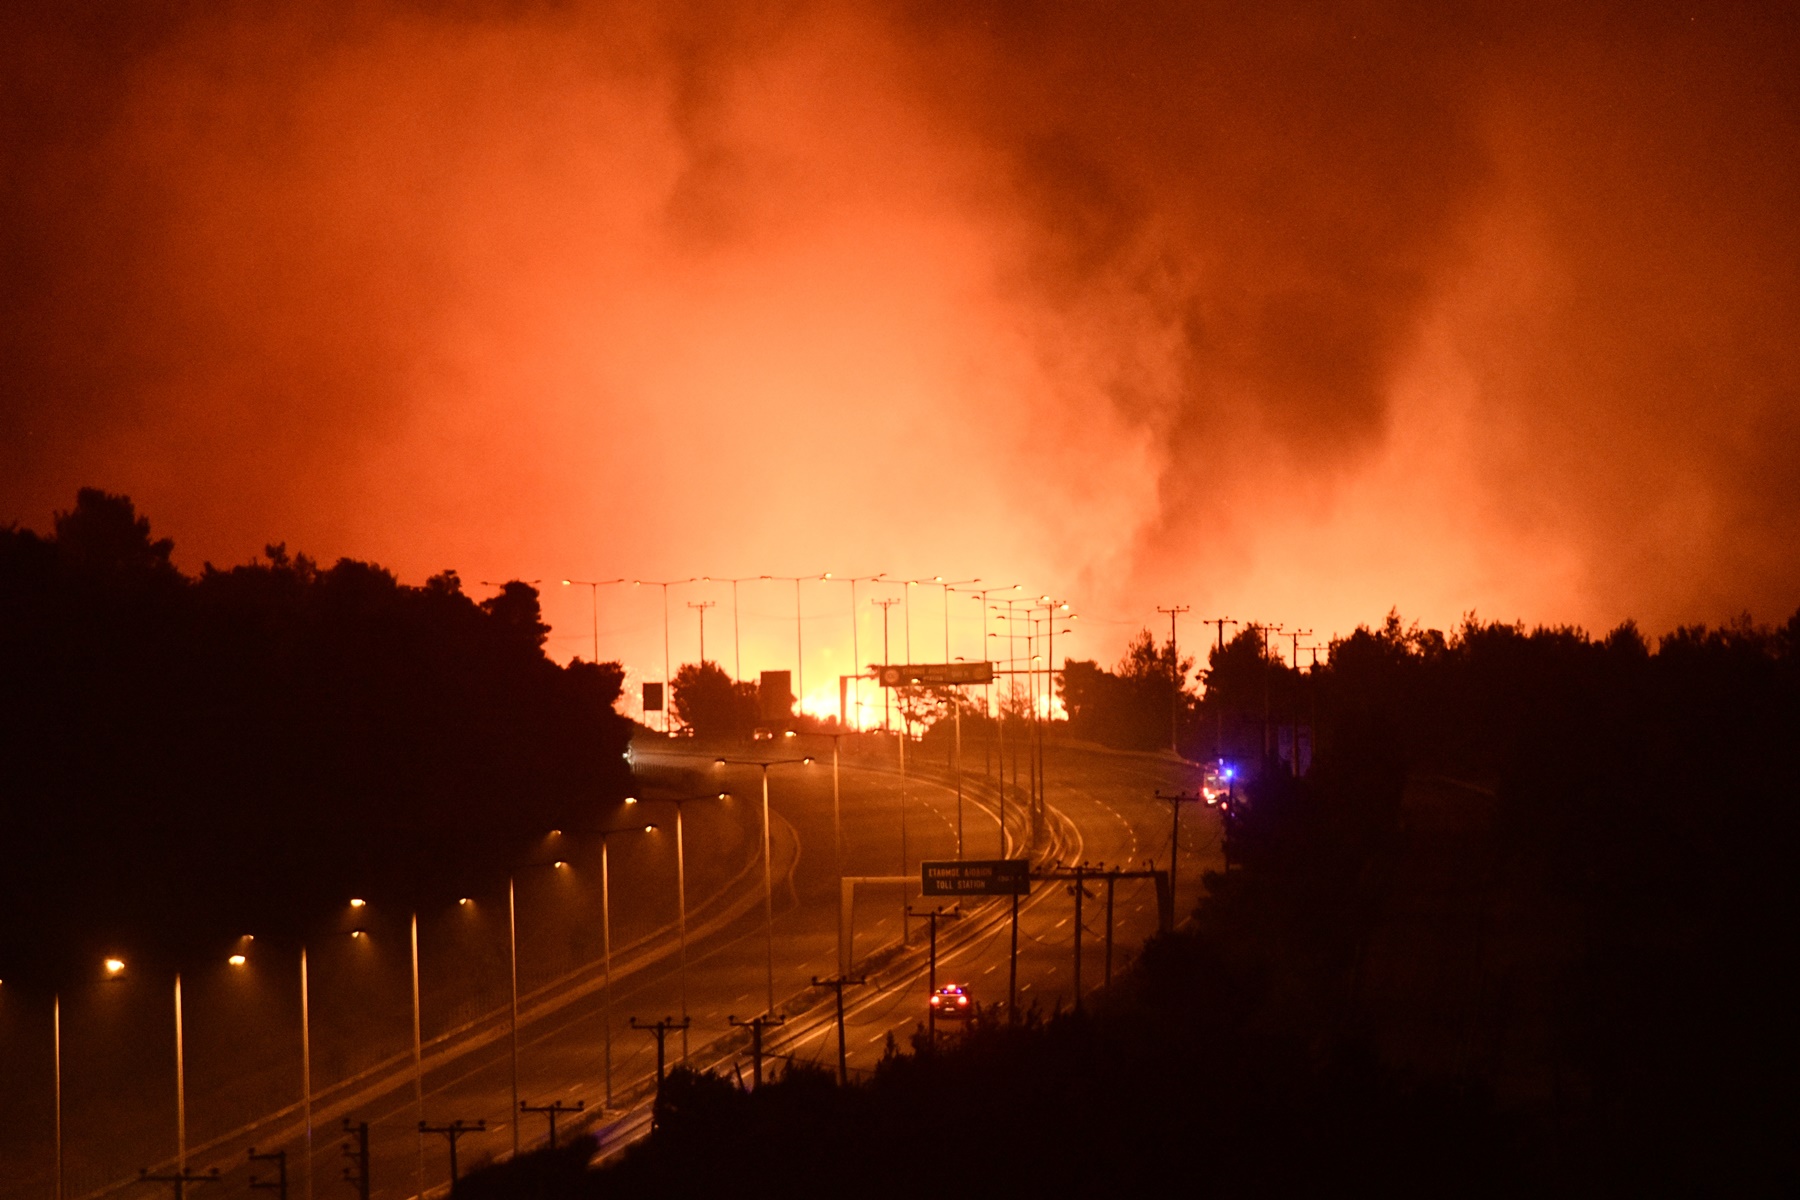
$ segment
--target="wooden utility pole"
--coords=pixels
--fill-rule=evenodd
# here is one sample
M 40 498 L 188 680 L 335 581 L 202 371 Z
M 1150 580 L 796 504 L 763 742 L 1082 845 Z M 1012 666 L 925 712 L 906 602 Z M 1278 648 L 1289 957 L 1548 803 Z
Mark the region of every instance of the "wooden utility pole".
M 640 1023 L 634 1015 L 627 1020 L 631 1028 L 641 1030 L 651 1034 L 655 1038 L 657 1049 L 657 1088 L 659 1093 L 666 1074 L 666 1061 L 665 1044 L 668 1033 L 672 1031 L 684 1031 L 690 1026 L 690 1020 L 686 1017 L 679 1021 L 666 1017 L 653 1023 Z
M 220 1173 L 217 1167 L 203 1173 L 184 1168 L 165 1174 L 151 1174 L 147 1168 L 140 1168 L 139 1183 L 167 1183 L 172 1185 L 174 1200 L 183 1200 L 186 1187 L 191 1184 L 219 1182 Z
M 371 1200 L 371 1184 L 369 1136 L 368 1121 L 354 1122 L 345 1117 L 342 1124 L 348 1139 L 343 1146 L 343 1156 L 350 1161 L 343 1169 L 343 1178 L 357 1189 L 358 1200 Z
M 936 993 L 937 928 L 940 919 L 957 917 L 961 914 L 956 908 L 946 909 L 941 906 L 934 906 L 931 910 L 915 911 L 909 905 L 906 910 L 906 916 L 926 920 L 929 924 L 928 987 L 927 1016 L 928 1045 L 935 1047 L 936 1008 L 929 1002 Z
M 553 1150 L 557 1147 L 557 1119 L 558 1115 L 579 1113 L 585 1110 L 585 1100 L 578 1100 L 572 1105 L 566 1105 L 561 1101 L 555 1101 L 548 1105 L 533 1106 L 524 1101 L 519 1102 L 520 1113 L 536 1113 L 548 1117 L 548 1147 Z
M 1295 673 L 1293 700 L 1292 740 L 1291 755 L 1291 772 L 1293 777 L 1298 778 L 1301 773 L 1300 764 L 1300 673 L 1298 658 L 1299 639 L 1304 636 L 1312 636 L 1312 630 L 1292 630 L 1287 632 L 1292 640 L 1292 666 Z
M 687 607 L 697 611 L 699 623 L 699 660 L 702 665 L 706 662 L 704 638 L 705 617 L 707 608 L 716 607 L 716 601 L 687 602 Z
M 287 1200 L 288 1190 L 287 1155 L 283 1148 L 271 1152 L 259 1153 L 253 1145 L 247 1155 L 249 1163 L 265 1162 L 274 1163 L 276 1170 L 275 1180 L 262 1180 L 253 1174 L 249 1176 L 248 1185 L 252 1190 L 267 1190 L 275 1192 L 278 1200 Z
M 847 1046 L 843 991 L 846 986 L 867 984 L 866 977 L 849 978 L 841 974 L 828 979 L 811 978 L 814 987 L 830 987 L 834 990 L 836 1020 L 838 1035 L 838 1075 L 840 1085 L 847 1085 Z
M 1177 618 L 1179 614 L 1189 612 L 1192 606 L 1174 606 L 1167 608 L 1158 607 L 1156 611 L 1170 616 L 1171 628 L 1171 681 L 1172 687 L 1171 710 L 1171 751 L 1178 754 L 1178 724 L 1181 690 L 1181 681 L 1177 637 Z
M 1201 623 L 1214 625 L 1217 630 L 1217 648 L 1222 657 L 1224 644 L 1223 629 L 1227 624 L 1235 626 L 1239 623 L 1231 618 L 1214 618 L 1212 619 L 1203 619 Z M 1215 704 L 1216 729 L 1215 757 L 1223 760 L 1223 707 Z
M 461 1138 L 471 1133 L 486 1132 L 485 1119 L 478 1120 L 471 1124 L 457 1118 L 447 1125 L 439 1126 L 431 1126 L 422 1121 L 418 1123 L 418 1131 L 421 1135 L 434 1134 L 446 1136 L 449 1146 L 450 1180 L 453 1192 L 459 1178 L 458 1161 L 458 1144 Z
M 763 1032 L 765 1028 L 777 1027 L 785 1023 L 786 1017 L 765 1014 L 746 1021 L 741 1021 L 733 1015 L 728 1015 L 728 1025 L 751 1029 L 753 1070 L 752 1078 L 753 1088 L 760 1088 L 763 1080 L 762 1064 L 763 1060 Z
M 1154 793 L 1154 798 L 1171 803 L 1172 815 L 1171 852 L 1169 872 L 1169 884 L 1172 907 L 1178 907 L 1175 890 L 1178 876 L 1179 837 L 1179 816 L 1182 804 L 1203 802 L 1204 794 L 1164 793 L 1159 790 Z

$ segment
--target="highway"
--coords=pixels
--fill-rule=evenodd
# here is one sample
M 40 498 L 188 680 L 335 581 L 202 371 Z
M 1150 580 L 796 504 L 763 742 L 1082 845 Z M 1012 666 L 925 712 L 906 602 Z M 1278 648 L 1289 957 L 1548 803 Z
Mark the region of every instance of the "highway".
M 854 734 L 845 738 L 838 777 L 843 862 L 838 862 L 830 737 L 806 736 L 726 750 L 732 759 L 815 757 L 769 770 L 773 955 L 765 919 L 759 767 L 713 764 L 720 751 L 649 737 L 633 747 L 643 800 L 629 811 L 658 828 L 634 851 L 616 834 L 610 849 L 614 955 L 610 989 L 602 986 L 590 889 L 559 909 L 561 875 L 519 883 L 520 942 L 522 1003 L 517 1045 L 519 1098 L 533 1106 L 584 1106 L 559 1120 L 559 1133 L 592 1129 L 611 1153 L 646 1131 L 654 1088 L 655 1040 L 632 1025 L 686 1018 L 689 1028 L 667 1035 L 667 1057 L 750 1081 L 749 1031 L 731 1024 L 766 1012 L 771 961 L 776 1012 L 786 1021 L 765 1031 L 768 1062 L 806 1061 L 836 1070 L 838 1046 L 831 991 L 810 984 L 840 972 L 840 875 L 876 881 L 854 885 L 848 941 L 851 975 L 869 982 L 845 987 L 847 1061 L 853 1076 L 871 1070 L 891 1040 L 903 1047 L 926 1018 L 926 922 L 902 914 L 951 903 L 918 895 L 919 861 L 957 858 L 958 794 L 939 746 L 911 746 L 904 805 L 894 738 Z M 390 982 L 368 994 L 387 1015 L 378 1053 L 315 1076 L 312 1196 L 348 1197 L 341 1122 L 369 1122 L 373 1197 L 392 1200 L 441 1189 L 449 1182 L 449 1138 L 418 1134 L 408 1001 Z M 1171 757 L 1051 745 L 1046 752 L 1047 816 L 1037 868 L 1168 866 L 1171 807 L 1154 793 L 1196 789 L 1198 770 Z M 424 1118 L 432 1126 L 485 1123 L 458 1140 L 460 1169 L 511 1153 L 514 1141 L 511 1025 L 506 991 L 495 990 L 491 936 L 480 967 L 468 965 L 470 999 L 454 1005 L 433 999 L 422 1077 Z M 1048 1013 L 1075 1003 L 1074 898 L 1065 880 L 1042 880 L 1019 906 L 1018 1003 Z M 1005 1004 L 1009 975 L 1010 901 L 969 904 L 939 924 L 938 980 L 963 983 L 981 1005 Z M 287 1150 L 291 1197 L 308 1196 L 299 1106 L 295 1102 L 272 1117 L 190 1135 L 190 1167 L 221 1172 L 220 1183 L 191 1186 L 190 1195 L 248 1195 L 247 1148 Z M 999 792 L 984 775 L 981 747 L 965 747 L 961 825 L 967 858 L 1000 856 Z M 1218 822 L 1202 805 L 1184 805 L 1176 914 L 1185 918 L 1200 894 L 1202 873 L 1221 864 Z M 1121 970 L 1158 924 L 1157 894 L 1150 878 L 1119 880 L 1113 900 L 1113 971 Z M 1082 989 L 1099 987 L 1105 974 L 1106 885 L 1089 879 L 1082 912 Z M 689 799 L 683 809 L 688 905 L 685 972 L 674 919 L 671 844 L 676 806 L 658 797 L 718 792 L 731 799 Z M 1006 826 L 1015 848 L 1028 836 L 1020 793 L 1009 793 Z M 586 880 L 595 879 L 593 847 L 552 850 Z M 523 1149 L 543 1143 L 546 1116 L 526 1114 L 516 1131 Z M 135 1179 L 126 1187 L 71 1188 L 69 1195 L 149 1194 Z M 608 1027 L 614 1104 L 604 1107 Z M 189 1112 L 207 1111 L 203 1087 L 188 1098 Z M 432 952 L 441 963 L 451 947 L 439 936 Z M 39 1193 L 8 1185 L 5 1200 Z M 374 934 L 397 948 L 398 934 Z

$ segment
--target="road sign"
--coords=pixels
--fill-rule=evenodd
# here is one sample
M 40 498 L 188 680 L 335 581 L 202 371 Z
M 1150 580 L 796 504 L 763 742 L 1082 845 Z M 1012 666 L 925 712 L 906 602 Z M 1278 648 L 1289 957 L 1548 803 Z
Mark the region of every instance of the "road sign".
M 645 712 L 658 712 L 664 709 L 664 684 L 660 682 L 647 682 L 642 685 L 642 707 Z
M 994 676 L 993 665 L 989 662 L 956 662 L 940 664 L 894 664 L 880 666 L 877 670 L 878 682 L 884 687 L 923 686 L 949 686 L 992 683 Z
M 1029 861 L 1021 859 L 999 860 L 929 861 L 921 863 L 922 891 L 925 896 L 969 896 L 1028 895 L 1030 890 Z
M 785 670 L 766 670 L 761 672 L 758 693 L 758 705 L 759 717 L 765 721 L 777 722 L 786 720 L 791 716 L 795 700 L 791 687 L 792 674 Z

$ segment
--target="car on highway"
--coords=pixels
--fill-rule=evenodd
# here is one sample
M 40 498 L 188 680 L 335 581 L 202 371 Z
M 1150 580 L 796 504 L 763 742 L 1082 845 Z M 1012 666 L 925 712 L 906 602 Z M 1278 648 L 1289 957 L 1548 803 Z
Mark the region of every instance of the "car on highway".
M 934 991 L 928 1000 L 931 1010 L 937 1019 L 960 1019 L 971 1015 L 973 1006 L 971 998 L 966 988 L 956 983 L 947 983 Z

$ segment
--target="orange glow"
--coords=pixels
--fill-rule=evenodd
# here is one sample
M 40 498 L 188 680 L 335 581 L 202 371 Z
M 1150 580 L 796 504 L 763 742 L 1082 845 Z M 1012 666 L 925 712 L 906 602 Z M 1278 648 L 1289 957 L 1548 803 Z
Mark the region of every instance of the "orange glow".
M 0 520 L 39 527 L 85 483 L 130 493 L 189 568 L 246 561 L 268 544 L 379 561 L 412 583 L 451 565 L 466 579 L 543 578 L 552 657 L 618 657 L 628 668 L 628 698 L 700 649 L 689 601 L 711 601 L 706 654 L 737 675 L 793 669 L 802 712 L 837 716 L 840 679 L 883 659 L 980 658 L 990 624 L 945 579 L 1025 579 L 1017 595 L 1068 595 L 1089 617 L 1053 654 L 1112 661 L 1161 602 L 1341 633 L 1392 608 L 1444 629 L 1465 613 L 1606 627 L 1634 615 L 1651 631 L 1738 612 L 1784 618 L 1800 589 L 1800 347 L 1792 168 L 1800 140 L 1786 107 L 1792 39 L 1749 9 L 1618 23 L 1582 11 L 1501 5 L 1476 29 L 1361 5 L 1308 13 L 1146 1 L 1128 22 L 1090 5 L 554 6 L 361 6 L 352 30 L 309 6 L 254 6 L 71 33 L 49 14 L 11 23 L 0 90 L 41 118 L 8 128 L 9 259 L 30 265 L 0 283 L 16 329 L 3 365 L 18 403 L 0 419 Z M 849 699 L 851 725 L 875 724 L 882 697 L 867 685 Z M 629 573 L 677 586 L 574 586 Z
M 233 954 L 227 960 L 229 964 L 235 967 L 242 967 L 247 963 L 247 959 L 245 955 L 241 954 Z
M 104 968 L 108 975 L 117 975 L 124 971 L 126 965 L 123 960 L 116 958 L 109 958 L 104 961 Z

